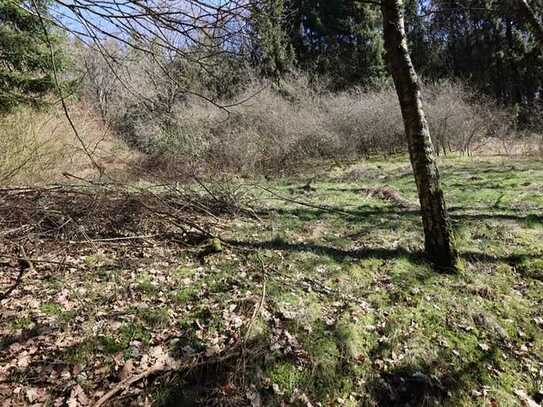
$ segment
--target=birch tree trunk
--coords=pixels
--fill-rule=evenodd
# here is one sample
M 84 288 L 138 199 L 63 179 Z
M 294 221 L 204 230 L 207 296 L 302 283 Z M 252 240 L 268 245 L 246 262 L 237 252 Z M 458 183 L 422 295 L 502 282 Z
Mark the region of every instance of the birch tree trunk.
M 410 158 L 414 173 L 421 207 L 425 241 L 426 256 L 440 269 L 455 269 L 457 257 L 443 194 L 440 184 L 438 169 L 435 160 L 433 147 L 428 126 L 423 109 L 421 93 L 416 72 L 412 63 L 408 49 L 404 23 L 402 0 L 381 0 L 381 6 L 384 28 L 384 39 L 388 65 L 392 75 L 400 103 L 408 144 Z
M 527 0 L 516 0 L 516 5 L 520 15 L 531 28 L 531 31 L 536 38 L 539 43 L 540 47 L 543 48 L 543 22 L 539 21 L 534 10 L 530 6 Z

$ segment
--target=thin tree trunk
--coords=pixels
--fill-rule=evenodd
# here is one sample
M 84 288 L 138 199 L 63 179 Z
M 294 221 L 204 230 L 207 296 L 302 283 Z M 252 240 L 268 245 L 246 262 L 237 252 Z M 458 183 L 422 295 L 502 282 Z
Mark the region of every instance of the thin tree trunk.
M 387 52 L 388 65 L 391 71 L 400 103 L 409 149 L 410 158 L 413 169 L 421 206 L 425 240 L 425 248 L 427 257 L 440 269 L 455 269 L 457 257 L 443 194 L 440 184 L 438 168 L 435 161 L 433 148 L 428 125 L 423 109 L 420 89 L 417 76 L 409 54 L 405 32 L 402 0 L 382 0 L 381 7 L 383 16 L 385 48 Z
M 516 5 L 520 15 L 522 19 L 530 25 L 532 33 L 536 38 L 539 43 L 540 47 L 543 48 L 543 24 L 537 17 L 534 11 L 530 6 L 527 0 L 516 0 Z

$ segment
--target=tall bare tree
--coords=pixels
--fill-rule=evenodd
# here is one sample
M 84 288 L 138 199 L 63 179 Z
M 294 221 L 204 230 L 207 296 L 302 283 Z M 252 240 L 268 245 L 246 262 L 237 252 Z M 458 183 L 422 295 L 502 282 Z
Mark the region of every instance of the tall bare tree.
M 394 81 L 400 104 L 408 143 L 410 159 L 413 169 L 421 206 L 425 240 L 425 249 L 428 257 L 437 267 L 445 269 L 455 269 L 457 256 L 439 175 L 428 125 L 425 117 L 418 78 L 409 54 L 403 16 L 403 0 L 381 0 L 381 7 L 383 18 L 385 47 L 387 54 L 387 61 Z

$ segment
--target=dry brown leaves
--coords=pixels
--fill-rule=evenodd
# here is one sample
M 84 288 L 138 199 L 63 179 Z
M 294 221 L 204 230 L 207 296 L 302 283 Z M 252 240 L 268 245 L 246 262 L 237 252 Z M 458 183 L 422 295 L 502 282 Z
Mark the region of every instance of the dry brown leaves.
M 209 321 L 196 319 L 190 328 L 205 350 L 203 357 L 212 357 L 228 351 L 229 347 L 239 341 L 240 333 L 251 312 L 233 301 L 219 302 L 210 297 L 205 275 L 217 273 L 213 265 L 194 264 L 182 253 L 220 229 L 226 221 L 180 200 L 150 191 L 139 193 L 103 188 L 74 188 L 55 187 L 47 189 L 13 189 L 0 191 L 0 294 L 14 285 L 21 266 L 21 247 L 33 262 L 14 289 L 0 301 L 0 404 L 8 406 L 49 405 L 89 406 L 94 403 L 116 384 L 132 376 L 159 366 L 175 367 L 179 361 L 172 357 L 171 350 L 180 358 L 191 358 L 190 348 L 176 349 L 182 332 L 179 322 L 192 318 L 196 308 L 222 320 L 225 328 L 219 332 L 208 325 Z M 144 382 L 124 391 L 132 394 L 129 404 L 145 404 Z M 184 289 L 189 290 L 197 301 L 176 298 L 175 294 Z M 239 298 L 248 296 L 233 285 L 232 292 Z M 181 266 L 191 271 L 184 276 L 175 271 Z

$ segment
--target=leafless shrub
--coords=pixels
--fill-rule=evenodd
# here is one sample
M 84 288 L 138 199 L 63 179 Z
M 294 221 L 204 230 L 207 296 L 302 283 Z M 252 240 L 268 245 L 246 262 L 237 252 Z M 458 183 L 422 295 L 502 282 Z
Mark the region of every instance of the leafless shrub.
M 293 169 L 303 160 L 322 159 L 347 159 L 376 154 L 391 154 L 404 151 L 406 147 L 401 114 L 394 89 L 388 88 L 372 91 L 357 89 L 347 92 L 332 94 L 307 83 L 302 76 L 283 84 L 280 89 L 258 82 L 253 83 L 234 99 L 222 101 L 223 104 L 231 104 L 238 100 L 247 100 L 230 108 L 229 114 L 201 101 L 194 100 L 176 107 L 166 122 L 144 120 L 134 121 L 142 128 L 135 131 L 156 165 L 162 163 L 170 168 L 179 162 L 200 163 L 214 172 L 231 171 L 243 174 L 277 172 Z M 512 132 L 510 113 L 475 95 L 459 84 L 447 83 L 438 85 L 427 85 L 425 89 L 427 116 L 438 153 L 458 152 L 468 154 L 482 148 L 489 138 L 504 137 Z
M 539 157 L 540 159 L 543 155 L 543 135 L 539 133 L 535 133 L 530 131 L 523 131 L 523 132 L 494 140 L 493 145 L 496 154 L 514 156 Z
M 515 133 L 514 126 L 514 114 L 506 109 L 498 107 L 494 101 L 481 95 L 477 95 L 460 83 L 445 82 L 437 84 L 429 84 L 425 86 L 425 108 L 436 153 L 445 155 L 454 152 L 459 152 L 463 154 L 470 154 L 483 148 L 488 141 L 495 138 L 505 138 Z
M 361 89 L 335 95 L 330 95 L 320 102 L 325 108 L 326 116 L 323 121 L 325 126 L 333 133 L 338 135 L 341 145 L 341 152 L 349 157 L 358 156 L 366 156 L 377 153 L 391 154 L 404 149 L 406 144 L 403 135 L 404 131 L 401 114 L 394 89 L 386 88 L 378 91 L 365 91 Z
M 299 161 L 317 159 L 352 159 L 377 154 L 389 155 L 406 150 L 404 128 L 395 90 L 391 86 L 376 90 L 356 89 L 339 93 L 328 92 L 325 84 L 311 83 L 302 75 L 295 75 L 278 85 L 250 79 L 249 73 L 243 80 L 239 78 L 241 70 L 225 62 L 220 76 L 165 56 L 159 61 L 156 56 L 140 55 L 135 51 L 122 57 L 116 79 L 107 76 L 110 68 L 102 66 L 107 60 L 91 54 L 85 68 L 94 79 L 86 84 L 86 95 L 97 109 L 129 145 L 146 154 L 140 168 L 164 175 L 190 174 L 205 169 L 214 172 L 231 171 L 243 174 L 277 172 L 293 169 Z M 426 84 L 424 88 L 425 108 L 437 154 L 456 152 L 469 154 L 483 148 L 490 138 L 505 140 L 514 130 L 511 112 L 498 108 L 489 100 L 476 95 L 460 83 L 445 82 L 438 84 Z M 228 83 L 229 92 L 219 92 L 221 77 Z M 227 114 L 217 106 L 230 106 Z M 115 87 L 113 93 L 102 87 Z M 118 49 L 111 49 L 111 54 L 120 53 Z
M 124 126 L 117 127 L 121 137 L 141 153 L 130 152 L 93 113 L 78 105 L 74 106 L 73 117 L 88 147 L 101 163 L 123 177 L 134 175 L 144 178 L 154 176 L 172 179 L 190 179 L 196 174 L 230 172 L 246 175 L 258 173 L 271 175 L 295 170 L 304 161 L 327 159 L 354 159 L 375 154 L 391 154 L 406 150 L 402 119 L 394 90 L 390 88 L 372 91 L 359 89 L 333 94 L 307 82 L 302 75 L 284 83 L 278 88 L 268 83 L 254 82 L 234 97 L 219 102 L 229 106 L 228 113 L 197 97 L 188 95 L 173 99 L 161 108 L 147 109 L 141 100 L 134 100 L 126 95 L 108 115 L 116 116 Z M 477 96 L 459 84 L 446 83 L 439 85 L 427 85 L 425 89 L 425 105 L 436 150 L 441 154 L 452 152 L 470 154 L 484 151 L 512 154 L 533 154 L 541 149 L 537 136 L 516 131 L 512 113 L 499 108 L 488 100 Z M 34 184 L 58 180 L 65 171 L 84 176 L 89 171 L 89 164 L 63 116 L 58 111 L 36 112 L 22 110 L 0 120 L 0 184 Z
M 176 109 L 171 133 L 160 130 L 148 130 L 157 125 L 149 122 L 146 130 L 139 131 L 140 135 L 154 134 L 147 150 L 155 152 L 154 159 L 157 164 L 157 155 L 170 165 L 176 157 L 181 160 L 191 157 L 191 162 L 202 161 L 215 171 L 230 170 L 240 173 L 273 172 L 287 170 L 302 160 L 317 159 L 353 158 L 363 153 L 377 152 L 381 148 L 391 151 L 390 137 L 382 137 L 382 142 L 377 144 L 378 137 L 389 131 L 396 136 L 396 146 L 404 145 L 400 135 L 401 121 L 387 121 L 386 114 L 389 106 L 382 108 L 380 102 L 384 100 L 390 105 L 394 99 L 391 91 L 384 96 L 379 93 L 364 95 L 357 93 L 333 95 L 310 88 L 304 78 L 297 78 L 285 84 L 278 90 L 267 84 L 255 83 L 234 99 L 223 102 L 227 105 L 241 99 L 247 102 L 231 107 L 228 115 L 208 104 L 195 102 Z

